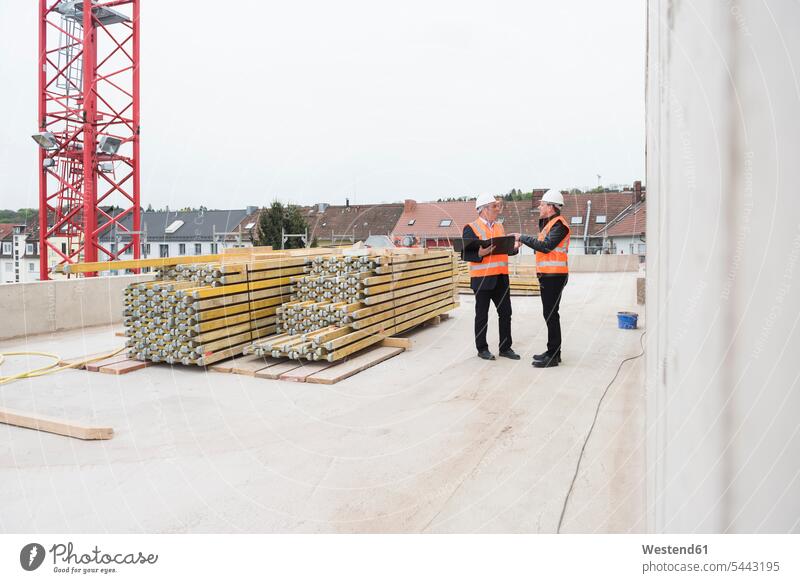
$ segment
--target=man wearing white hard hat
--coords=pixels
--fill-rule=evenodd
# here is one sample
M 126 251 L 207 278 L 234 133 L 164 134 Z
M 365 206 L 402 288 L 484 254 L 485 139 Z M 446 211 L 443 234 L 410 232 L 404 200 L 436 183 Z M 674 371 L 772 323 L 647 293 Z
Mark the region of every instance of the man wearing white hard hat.
M 516 361 L 521 357 L 512 350 L 511 319 L 512 314 L 508 270 L 508 254 L 494 253 L 495 245 L 485 247 L 469 244 L 477 240 L 486 240 L 505 236 L 503 225 L 497 220 L 502 210 L 502 202 L 491 195 L 484 194 L 479 196 L 476 201 L 477 219 L 463 228 L 464 260 L 469 262 L 471 287 L 475 296 L 475 319 L 474 332 L 477 352 L 480 358 L 487 360 L 495 360 L 495 356 L 489 351 L 486 338 L 489 304 L 494 302 L 499 318 L 499 355 Z M 517 242 L 514 249 L 510 254 L 516 254 L 521 243 Z
M 565 200 L 559 191 L 551 189 L 544 194 L 539 204 L 539 237 L 515 234 L 517 241 L 536 250 L 536 268 L 543 308 L 543 314 L 548 330 L 547 350 L 543 353 L 534 356 L 533 366 L 541 368 L 557 366 L 561 361 L 561 334 L 559 308 L 563 289 L 568 279 L 568 253 L 570 238 L 570 227 L 560 213 Z

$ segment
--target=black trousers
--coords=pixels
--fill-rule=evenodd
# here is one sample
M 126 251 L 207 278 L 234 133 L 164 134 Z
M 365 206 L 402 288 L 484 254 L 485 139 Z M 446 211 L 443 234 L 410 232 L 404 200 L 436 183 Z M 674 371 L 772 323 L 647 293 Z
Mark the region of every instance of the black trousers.
M 499 275 L 494 288 L 490 290 L 480 290 L 475 293 L 475 324 L 474 331 L 477 351 L 488 350 L 486 337 L 488 321 L 488 314 L 490 302 L 494 302 L 499 318 L 499 351 L 510 350 L 512 345 L 511 328 L 511 321 L 512 311 L 510 294 L 509 279 L 507 275 Z
M 560 352 L 562 342 L 559 309 L 562 292 L 568 280 L 568 275 L 548 275 L 539 277 L 540 291 L 543 310 L 543 315 L 547 326 L 548 332 L 547 352 L 551 355 Z

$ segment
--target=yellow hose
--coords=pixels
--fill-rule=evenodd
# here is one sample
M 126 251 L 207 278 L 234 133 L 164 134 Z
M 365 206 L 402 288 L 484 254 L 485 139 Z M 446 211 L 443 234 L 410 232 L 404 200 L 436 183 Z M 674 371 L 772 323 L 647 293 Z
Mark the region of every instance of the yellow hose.
M 54 363 L 38 368 L 8 376 L 0 376 L 0 385 L 9 383 L 19 379 L 32 378 L 69 369 L 80 368 L 91 362 L 106 359 L 114 356 L 125 350 L 125 346 L 115 351 L 104 355 L 97 356 L 59 367 L 59 362 L 61 362 L 61 357 L 53 353 L 30 351 L 10 352 L 0 353 L 0 367 L 8 356 L 40 356 L 55 359 Z

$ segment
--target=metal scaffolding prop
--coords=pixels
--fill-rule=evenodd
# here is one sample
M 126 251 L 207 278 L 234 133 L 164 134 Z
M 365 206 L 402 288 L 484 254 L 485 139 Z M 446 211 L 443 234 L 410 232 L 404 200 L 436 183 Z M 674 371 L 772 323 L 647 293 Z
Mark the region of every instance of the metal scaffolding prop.
M 276 309 L 275 335 L 256 339 L 243 352 L 257 356 L 335 362 L 456 308 L 457 256 L 450 250 L 405 253 L 395 249 L 346 251 L 340 256 L 321 256 L 313 258 L 309 273 L 292 279 L 293 286 L 290 300 Z
M 139 159 L 140 135 L 139 102 L 139 0 L 39 0 L 38 131 L 33 137 L 40 147 L 39 207 L 40 279 L 49 279 L 48 257 L 56 256 L 58 265 L 116 259 L 131 248 L 134 260 L 140 257 L 140 204 Z M 100 240 L 107 233 L 130 233 L 130 239 L 120 246 Z

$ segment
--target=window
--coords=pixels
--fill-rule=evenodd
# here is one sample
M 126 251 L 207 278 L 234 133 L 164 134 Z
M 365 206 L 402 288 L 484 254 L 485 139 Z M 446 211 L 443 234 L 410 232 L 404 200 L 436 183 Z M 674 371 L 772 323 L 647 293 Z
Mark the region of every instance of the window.
M 65 256 L 67 253 L 66 243 L 61 243 L 61 251 Z
M 195 243 L 194 247 L 194 251 L 195 255 L 201 255 L 202 253 L 202 244 L 200 243 Z
M 112 255 L 116 255 L 117 251 L 117 244 L 115 243 L 111 243 L 110 246 L 110 250 Z
M 2 250 L 3 254 L 11 255 L 12 251 L 12 246 L 10 242 L 3 242 L 3 246 Z
M 185 255 L 186 253 L 186 244 L 184 243 L 180 243 L 179 246 L 179 255 Z
M 245 229 L 249 230 L 253 228 L 255 226 L 255 222 L 249 222 L 245 227 Z
M 33 262 L 29 262 L 28 265 L 28 272 L 33 273 L 35 270 L 35 265 Z
M 170 234 L 175 233 L 184 223 L 184 221 L 180 220 L 175 220 L 165 229 L 165 233 Z
M 439 224 L 440 227 L 448 227 L 452 225 L 452 219 L 442 219 Z
M 607 219 L 606 215 L 597 215 L 596 218 L 596 223 L 599 224 L 603 224 L 607 223 Z
M 150 245 L 151 244 L 147 243 L 140 246 L 142 247 L 141 254 L 144 255 L 145 257 L 149 256 L 150 252 Z
M 216 243 L 211 243 L 211 253 L 213 254 L 217 254 L 218 252 L 218 244 Z
M 417 219 L 410 219 L 407 224 L 409 226 L 413 226 L 415 224 L 416 220 Z
M 26 254 L 32 255 L 34 252 L 34 247 L 33 243 L 28 243 L 26 246 Z
M 169 257 L 169 245 L 167 244 L 160 244 L 159 247 L 159 257 Z
M 574 216 L 572 217 L 571 218 L 571 224 L 575 225 L 579 225 L 582 224 L 583 218 L 584 217 L 578 216 Z

